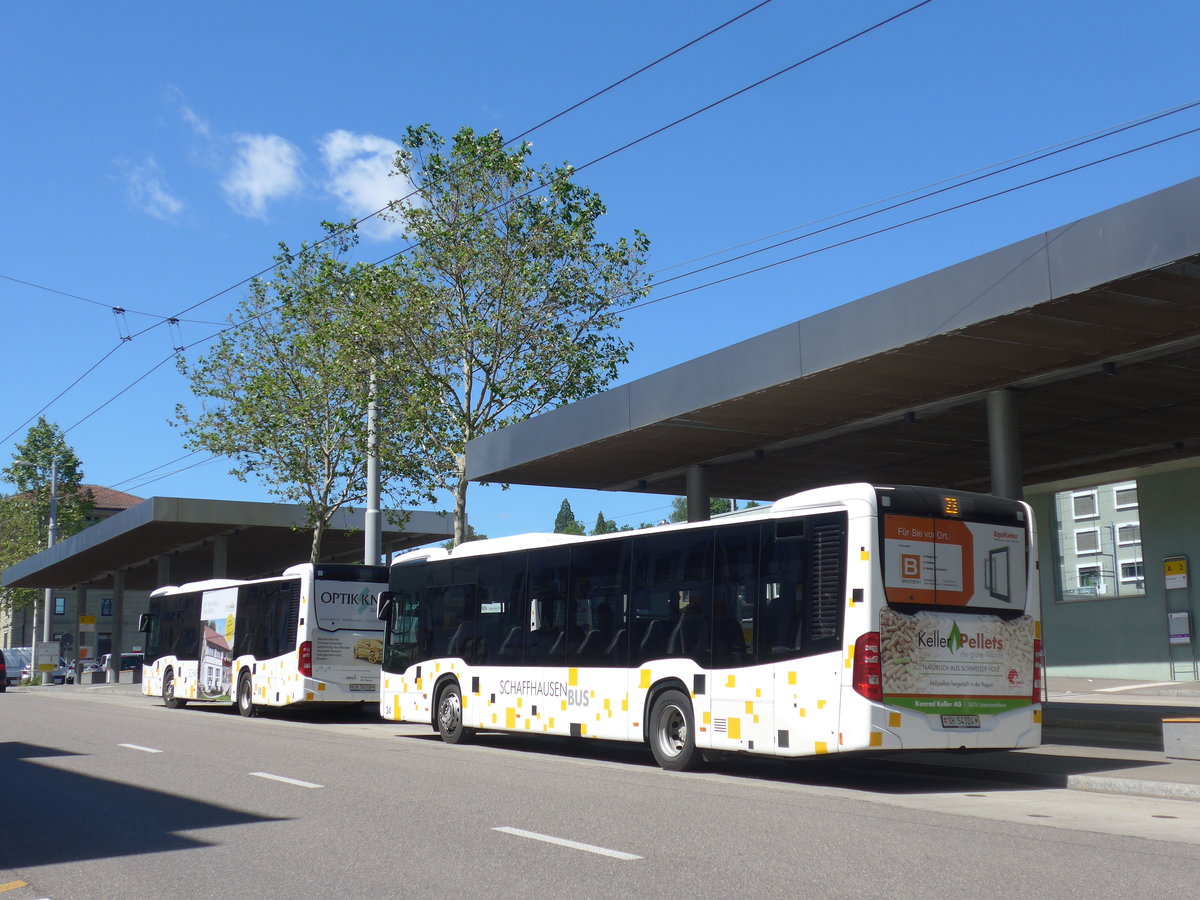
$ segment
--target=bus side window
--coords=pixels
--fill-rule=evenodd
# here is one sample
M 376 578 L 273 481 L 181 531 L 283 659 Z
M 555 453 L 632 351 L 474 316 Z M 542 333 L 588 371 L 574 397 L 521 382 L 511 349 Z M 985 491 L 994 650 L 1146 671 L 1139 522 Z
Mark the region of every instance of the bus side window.
M 655 658 L 686 657 L 707 668 L 711 657 L 711 607 L 708 602 L 713 586 L 713 528 L 640 535 L 633 540 L 634 565 L 631 591 L 634 615 L 630 664 L 639 665 Z
M 591 666 L 627 666 L 624 635 L 626 597 L 628 593 L 630 543 L 628 539 L 617 538 L 594 544 L 570 547 L 570 619 L 567 625 L 569 640 L 567 651 L 568 665 Z
M 760 604 L 763 633 L 760 650 L 763 659 L 784 659 L 800 655 L 803 647 L 804 579 L 804 563 L 808 544 L 802 540 L 776 540 L 769 536 L 763 549 Z
M 530 614 L 530 630 L 525 636 L 524 665 L 547 666 L 564 666 L 566 659 L 566 596 L 569 567 L 569 549 L 564 546 L 538 549 L 529 554 L 527 583 Z
M 718 668 L 752 664 L 756 659 L 756 648 L 762 626 L 755 606 L 760 528 L 755 524 L 721 528 L 718 533 L 714 590 L 713 637 L 713 666 Z
M 522 642 L 524 615 L 525 574 L 526 554 L 519 553 L 479 559 L 479 584 L 476 657 L 477 664 L 520 664 L 522 659 Z

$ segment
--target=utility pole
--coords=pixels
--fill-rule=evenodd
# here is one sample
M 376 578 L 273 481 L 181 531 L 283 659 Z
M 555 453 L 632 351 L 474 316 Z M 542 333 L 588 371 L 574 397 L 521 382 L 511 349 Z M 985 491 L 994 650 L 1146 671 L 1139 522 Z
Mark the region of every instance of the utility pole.
M 382 557 L 382 532 L 381 523 L 379 457 L 377 427 L 377 400 L 376 367 L 373 359 L 369 375 L 369 387 L 367 411 L 367 445 L 366 449 L 367 461 L 367 491 L 364 527 L 365 542 L 364 551 L 364 563 L 370 565 L 379 565 Z
M 55 545 L 57 537 L 57 458 L 51 458 L 51 487 L 48 532 L 48 549 Z M 53 599 L 53 588 L 47 587 L 44 594 L 44 620 L 42 641 L 47 642 L 51 641 L 52 631 Z

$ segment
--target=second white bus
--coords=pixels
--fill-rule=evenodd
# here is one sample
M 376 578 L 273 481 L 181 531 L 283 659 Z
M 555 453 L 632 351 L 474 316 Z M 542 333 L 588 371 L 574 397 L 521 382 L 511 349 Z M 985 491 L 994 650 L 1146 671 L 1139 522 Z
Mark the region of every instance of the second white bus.
M 168 708 L 180 708 L 190 701 L 233 702 L 243 716 L 253 716 L 257 707 L 336 702 L 377 702 L 384 627 L 376 617 L 378 595 L 386 589 L 386 566 L 304 564 L 290 567 L 279 576 L 249 581 L 213 580 L 160 588 L 151 594 L 148 613 L 141 617 L 140 629 L 146 633 L 143 693 L 162 698 Z

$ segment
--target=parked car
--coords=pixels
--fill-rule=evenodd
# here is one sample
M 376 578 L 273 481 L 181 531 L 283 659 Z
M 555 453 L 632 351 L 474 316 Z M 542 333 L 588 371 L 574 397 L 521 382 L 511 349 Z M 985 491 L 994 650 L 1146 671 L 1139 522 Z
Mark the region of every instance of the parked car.
M 7 668 L 4 654 L 2 650 L 0 650 L 0 692 L 5 692 L 7 687 L 8 681 Z
M 121 654 L 120 670 L 124 671 L 137 670 L 143 666 L 144 654 L 140 652 L 126 652 Z M 84 668 L 84 674 L 105 671 L 109 665 L 112 654 L 104 654 L 98 659 L 91 662 Z
M 6 666 L 7 670 L 6 677 L 7 685 L 19 685 L 22 679 L 23 669 L 28 663 L 32 654 L 32 647 L 11 647 L 5 649 Z

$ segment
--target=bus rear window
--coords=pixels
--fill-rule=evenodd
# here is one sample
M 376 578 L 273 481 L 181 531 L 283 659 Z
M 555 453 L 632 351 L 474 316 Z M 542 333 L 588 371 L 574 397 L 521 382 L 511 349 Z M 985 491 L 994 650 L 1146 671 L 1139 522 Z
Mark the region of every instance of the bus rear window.
M 1013 612 L 1024 610 L 1027 572 L 1027 535 L 1024 527 L 1012 524 L 999 524 L 911 515 L 885 513 L 882 517 L 884 584 L 889 605 L 974 607 Z

